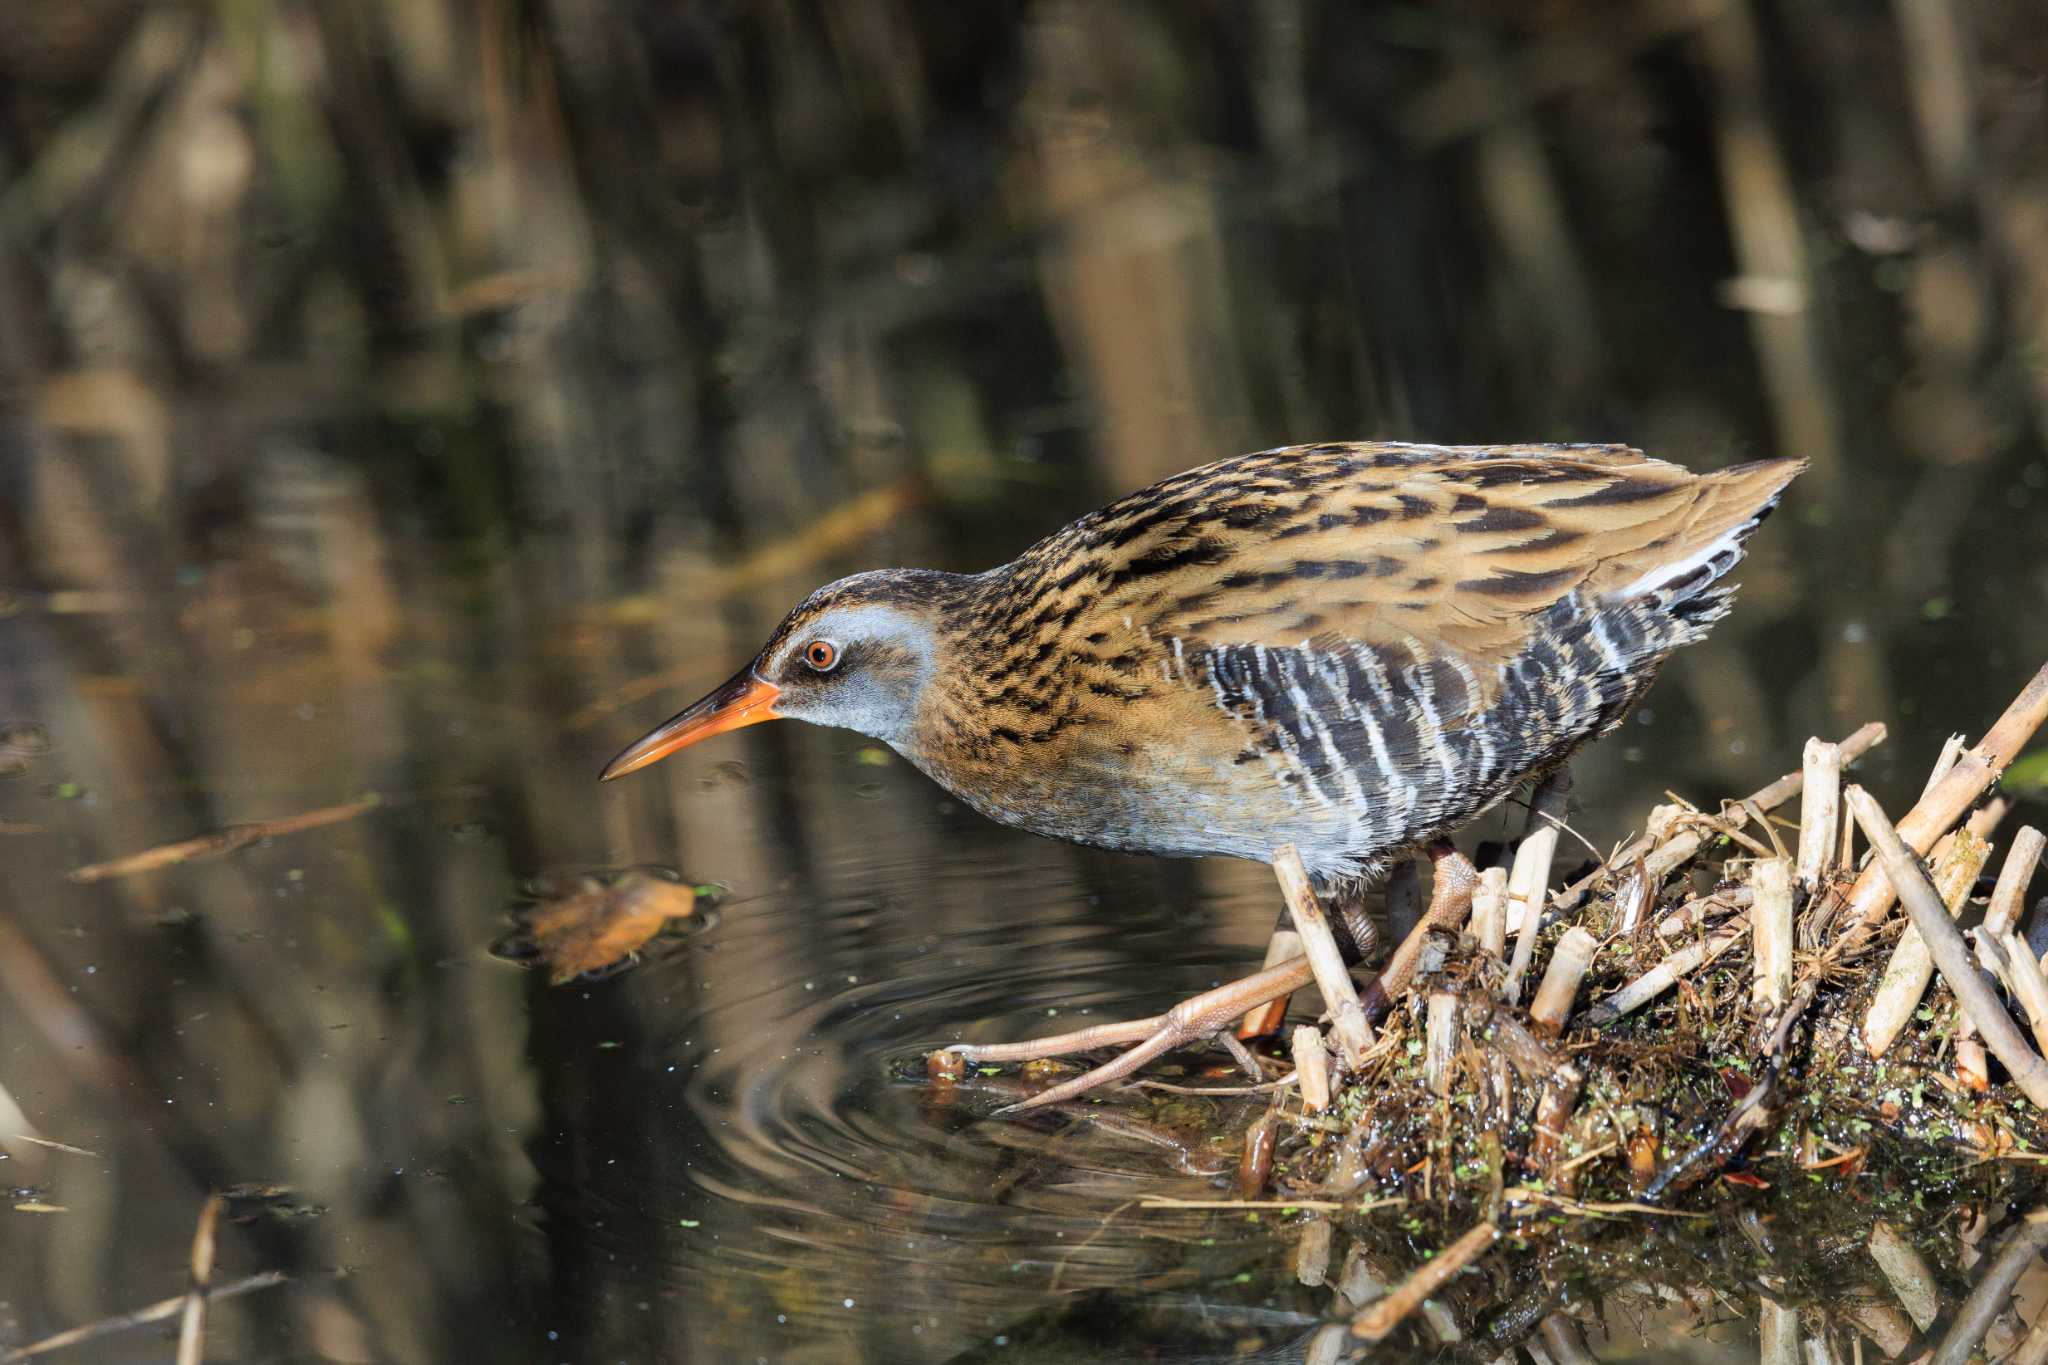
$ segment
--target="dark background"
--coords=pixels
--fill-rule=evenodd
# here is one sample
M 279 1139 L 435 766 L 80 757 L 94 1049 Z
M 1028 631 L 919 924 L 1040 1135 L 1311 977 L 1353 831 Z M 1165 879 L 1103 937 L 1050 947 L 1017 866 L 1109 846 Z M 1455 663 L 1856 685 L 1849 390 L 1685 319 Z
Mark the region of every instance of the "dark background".
M 1700 469 L 1776 454 L 1814 463 L 1751 554 L 1736 615 L 1669 669 L 1642 713 L 1580 766 L 1580 828 L 1607 846 L 1668 788 L 1711 802 L 1796 767 L 1803 737 L 1890 723 L 1872 781 L 1904 794 L 1951 730 L 1980 730 L 2048 651 L 2048 19 L 2021 0 L 1022 4 L 578 0 L 12 0 L 0 12 L 0 772 L 0 1143 L 27 1212 L 0 1213 L 0 1343 L 179 1293 L 192 1219 L 207 1187 L 282 1181 L 302 1207 L 247 1207 L 224 1241 L 225 1275 L 283 1266 L 306 1280 L 217 1310 L 214 1332 L 251 1358 L 935 1359 L 1078 1287 L 1229 1283 L 1237 1272 L 1147 1234 L 1094 1241 L 1084 1274 L 1017 1251 L 1099 1226 L 1114 1162 L 1024 1211 L 989 1212 L 990 1143 L 924 1118 L 891 1067 L 977 1018 L 1014 1033 L 1078 993 L 1107 1014 L 1142 1013 L 1255 959 L 1274 904 L 1259 870 L 1089 855 L 990 829 L 846 736 L 767 726 L 600 792 L 590 778 L 619 744 L 730 672 L 792 601 L 823 579 L 883 563 L 980 569 L 1115 494 L 1213 457 L 1312 439 L 1623 440 Z M 720 924 L 618 981 L 555 992 L 483 958 L 525 881 L 550 869 L 640 862 L 732 887 Z M 68 868 L 211 828 L 342 802 L 368 789 L 387 799 L 371 816 L 219 860 L 78 888 Z M 20 1130 L 92 1150 L 90 1158 L 7 1140 Z M 164 1354 L 144 1333 L 114 1358 Z

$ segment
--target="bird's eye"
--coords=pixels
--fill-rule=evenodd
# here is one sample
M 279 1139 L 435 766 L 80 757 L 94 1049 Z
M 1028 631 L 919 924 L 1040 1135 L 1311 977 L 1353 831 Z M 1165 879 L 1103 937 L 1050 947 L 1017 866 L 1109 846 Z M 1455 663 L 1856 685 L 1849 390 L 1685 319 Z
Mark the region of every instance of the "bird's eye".
M 817 672 L 827 672 L 833 669 L 839 661 L 839 651 L 837 646 L 829 641 L 821 639 L 813 641 L 806 645 L 803 651 L 803 658 Z

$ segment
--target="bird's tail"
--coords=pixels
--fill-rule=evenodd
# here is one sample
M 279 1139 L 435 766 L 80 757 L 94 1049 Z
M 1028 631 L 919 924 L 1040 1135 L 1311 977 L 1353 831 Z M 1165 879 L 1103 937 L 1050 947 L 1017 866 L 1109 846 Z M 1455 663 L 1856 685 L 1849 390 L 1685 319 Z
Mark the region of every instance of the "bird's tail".
M 1804 460 L 1785 459 L 1748 463 L 1703 476 L 1685 528 L 1662 546 L 1655 560 L 1608 596 L 1616 599 L 1651 598 L 1668 611 L 1706 623 L 1725 610 L 1728 590 L 1713 587 L 1742 557 L 1748 539 L 1777 506 L 1788 483 L 1808 466 Z

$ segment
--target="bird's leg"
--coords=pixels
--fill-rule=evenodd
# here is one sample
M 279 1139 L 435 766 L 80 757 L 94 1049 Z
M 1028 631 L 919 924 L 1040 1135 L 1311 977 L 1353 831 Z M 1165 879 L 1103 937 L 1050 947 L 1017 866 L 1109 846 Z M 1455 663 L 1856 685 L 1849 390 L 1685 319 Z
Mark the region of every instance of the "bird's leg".
M 1251 1008 L 1286 997 L 1314 979 L 1306 958 L 1299 957 L 1185 1000 L 1162 1015 L 1125 1023 L 1100 1025 L 1049 1038 L 999 1045 L 956 1045 L 946 1050 L 970 1061 L 1021 1061 L 1065 1054 L 1115 1043 L 1136 1041 L 1136 1045 L 1114 1059 L 996 1113 L 1019 1112 L 1067 1100 L 1130 1073 L 1159 1055 L 1214 1035 Z
M 1136 1043 L 1116 1058 L 995 1113 L 1015 1113 L 1063 1102 L 1129 1074 L 1156 1057 L 1218 1033 L 1252 1009 L 1289 996 L 1315 979 L 1306 956 L 1300 956 L 1180 1002 L 1165 1014 L 1128 1022 L 1098 1025 L 1060 1035 L 1010 1044 L 983 1045 L 959 1044 L 945 1050 L 969 1061 L 1027 1061 L 1121 1043 Z M 1448 841 L 1440 840 L 1428 850 L 1435 866 L 1435 886 L 1428 909 L 1360 999 L 1369 1015 L 1378 1017 L 1409 983 L 1428 932 L 1437 928 L 1455 928 L 1468 915 L 1478 871 Z
M 1370 1018 L 1378 1018 L 1408 985 L 1429 932 L 1435 929 L 1456 930 L 1469 915 L 1479 873 L 1472 863 L 1447 840 L 1439 839 L 1428 847 L 1434 870 L 1434 884 L 1429 906 L 1375 979 L 1361 994 L 1361 1002 Z

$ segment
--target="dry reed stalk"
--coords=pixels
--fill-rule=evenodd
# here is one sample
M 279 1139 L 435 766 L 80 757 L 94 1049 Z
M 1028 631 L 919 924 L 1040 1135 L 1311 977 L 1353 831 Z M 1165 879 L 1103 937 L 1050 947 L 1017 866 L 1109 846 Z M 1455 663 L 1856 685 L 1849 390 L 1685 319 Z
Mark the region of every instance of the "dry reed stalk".
M 2041 667 L 1976 746 L 1964 754 L 1895 827 L 1901 843 L 1916 853 L 1924 853 L 1952 826 L 2002 772 L 2048 718 L 2048 665 Z M 1896 897 L 1882 858 L 1867 866 L 1846 895 L 1841 919 L 1847 926 L 1837 944 L 1837 953 L 1847 953 L 1868 939 Z
M 1868 1053 L 1880 1058 L 1911 1020 L 1932 979 L 1935 961 L 1923 936 L 1909 925 L 1896 944 L 1862 1024 L 1861 1035 Z M 1951 920 L 1959 915 L 1987 855 L 1988 847 L 1965 834 L 1953 838 L 1935 865 L 1934 887 Z
M 1750 913 L 1755 964 L 1752 998 L 1755 1003 L 1774 1009 L 1783 1006 L 1790 998 L 1793 981 L 1794 955 L 1793 868 L 1783 857 L 1755 861 L 1751 869 L 1752 908 Z M 1830 846 L 1833 838 L 1831 829 L 1828 833 Z
M 1872 1228 L 1867 1243 L 1868 1251 L 1888 1282 L 1900 1304 L 1920 1330 L 1926 1331 L 1939 1313 L 1940 1294 L 1932 1269 L 1904 1237 L 1888 1223 L 1879 1220 Z
M 1359 997 L 1295 846 L 1288 844 L 1275 851 L 1273 868 L 1332 1021 L 1332 1029 L 1347 1067 L 1357 1069 L 1374 1038 Z
M 1977 973 L 1961 935 L 1919 863 L 1874 799 L 1859 786 L 1851 786 L 1845 795 L 1851 812 L 1873 847 L 1891 885 L 1898 887 L 1902 903 L 1930 949 L 1932 960 L 1987 1043 L 2027 1098 L 2038 1107 L 2048 1108 L 2048 1063 L 2028 1047 L 1999 1001 Z M 1967 756 L 1958 763 L 1958 770 L 1975 760 Z
M 1456 992 L 1445 990 L 1430 992 L 1427 1003 L 1425 1054 L 1425 1079 L 1431 1093 L 1441 1097 L 1449 1094 L 1453 1066 L 1460 1034 L 1461 999 Z
M 1691 899 L 1661 919 L 1654 930 L 1658 937 L 1673 937 L 1691 930 L 1716 914 L 1729 914 L 1749 907 L 1755 902 L 1752 888 L 1742 887 L 1718 891 Z
M 1796 874 L 1799 885 L 1811 895 L 1822 885 L 1837 849 L 1840 812 L 1841 752 L 1838 744 L 1810 737 L 1803 750 L 1801 808 Z
M 2048 841 L 2036 827 L 2024 826 L 2017 832 L 2007 854 L 1986 910 L 1983 927 L 1995 937 L 2001 939 L 2016 928 L 2025 903 L 2025 894 Z
M 1825 1335 L 1807 1337 L 1804 1342 L 1804 1352 L 1807 1365 L 1835 1365 L 1835 1357 Z
M 1481 873 L 1473 894 L 1472 932 L 1484 952 L 1496 960 L 1505 961 L 1508 870 L 1504 868 L 1493 867 Z
M 1304 1109 L 1310 1113 L 1320 1112 L 1328 1107 L 1330 1096 L 1329 1055 L 1320 1031 L 1309 1025 L 1299 1025 L 1292 1031 L 1291 1050 Z
M 1317 1217 L 1303 1224 L 1297 1244 L 1295 1259 L 1295 1274 L 1299 1283 L 1310 1288 L 1322 1286 L 1326 1281 L 1331 1257 L 1333 1228 L 1328 1219 Z
M 1929 795 L 1959 760 L 1967 744 L 1966 736 L 1960 733 L 1953 733 L 1946 738 L 1923 786 L 1922 799 Z
M 1760 1302 L 1759 1323 L 1760 1365 L 1799 1365 L 1799 1325 L 1797 1312 L 1781 1305 L 1766 1296 Z
M 1676 832 L 1658 828 L 1655 811 L 1645 834 L 1622 848 L 1610 861 L 1551 898 L 1552 907 L 1567 912 L 1582 903 L 1593 887 L 1617 867 L 1625 866 L 1637 857 L 1645 857 L 1651 877 L 1660 879 L 1674 868 L 1691 859 L 1705 840 L 1706 832 L 1697 828 Z M 1779 777 L 1740 802 L 1724 806 L 1727 824 L 1739 828 L 1748 822 L 1752 810 L 1767 813 L 1802 792 L 1804 770 Z M 1871 721 L 1837 743 L 1841 764 L 1845 770 L 1871 749 L 1887 739 L 1885 724 Z
M 2048 1208 L 2031 1210 L 2011 1233 L 1957 1312 L 1949 1330 L 1931 1357 L 1932 1365 L 1964 1365 L 1988 1333 L 2011 1296 L 2013 1287 L 2048 1244 Z
M 1599 945 L 1597 938 L 1582 926 L 1573 926 L 1557 943 L 1528 1014 L 1539 1034 L 1553 1037 L 1560 1033 L 1571 1011 L 1581 985 Z
M 1510 926 L 1519 926 L 1513 962 L 1502 989 L 1502 998 L 1511 1004 L 1519 1001 L 1520 984 L 1531 963 L 1545 905 L 1549 876 L 1567 811 L 1572 783 L 1568 769 L 1560 769 L 1541 782 L 1531 803 L 1526 833 L 1516 852 L 1508 883 L 1507 918 Z
M 1748 917 L 1744 914 L 1696 942 L 1674 951 L 1652 968 L 1593 1006 L 1584 1015 L 1583 1024 L 1588 1027 L 1601 1027 L 1655 999 L 1684 976 L 1735 946 L 1749 932 Z
M 216 1255 L 215 1229 L 224 1201 L 219 1193 L 210 1194 L 202 1207 L 192 1241 L 189 1260 L 190 1285 L 184 1303 L 175 1365 L 199 1365 L 203 1354 L 204 1326 Z
M 1359 1313 L 1351 1322 L 1352 1336 L 1371 1342 L 1381 1341 L 1397 1326 L 1460 1272 L 1493 1246 L 1499 1235 L 1498 1227 L 1490 1220 L 1476 1225 L 1419 1267 L 1408 1278 L 1379 1301 Z
M 185 1306 L 188 1295 L 180 1294 L 154 1302 L 143 1308 L 59 1332 L 30 1344 L 0 1354 L 0 1365 L 11 1365 L 75 1345 L 177 1316 Z M 209 1297 L 216 1303 L 288 1282 L 290 1278 L 284 1271 L 271 1270 L 253 1274 L 213 1290 Z
M 1999 945 L 2004 949 L 2006 985 L 2025 1011 L 2038 1048 L 2048 1056 L 2048 978 L 2025 941 L 2014 931 L 2009 931 Z

